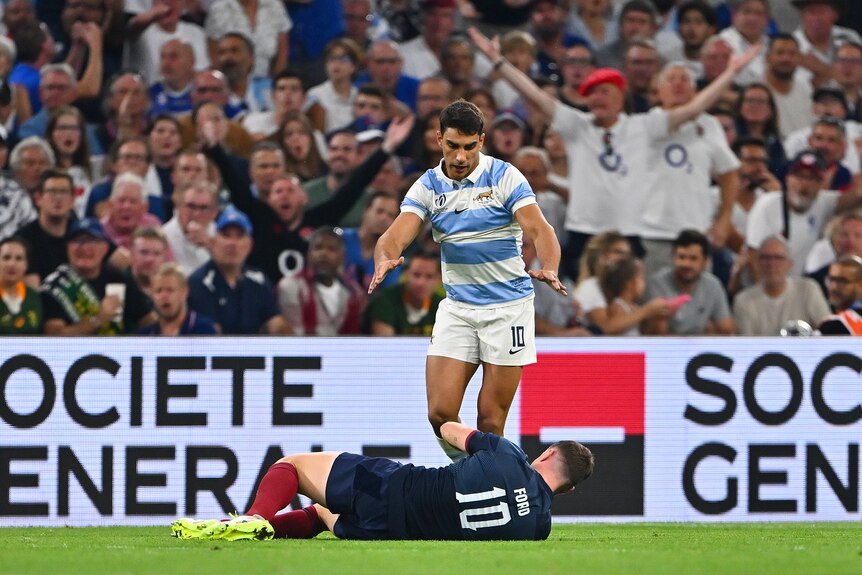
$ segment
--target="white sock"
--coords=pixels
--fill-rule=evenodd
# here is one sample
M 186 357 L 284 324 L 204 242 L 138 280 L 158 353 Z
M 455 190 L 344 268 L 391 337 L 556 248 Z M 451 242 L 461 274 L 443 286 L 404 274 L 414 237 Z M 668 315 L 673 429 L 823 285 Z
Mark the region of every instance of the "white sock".
M 459 450 L 450 444 L 445 440 L 435 435 L 438 443 L 444 452 L 450 459 L 454 463 L 462 460 L 466 458 L 467 454 Z

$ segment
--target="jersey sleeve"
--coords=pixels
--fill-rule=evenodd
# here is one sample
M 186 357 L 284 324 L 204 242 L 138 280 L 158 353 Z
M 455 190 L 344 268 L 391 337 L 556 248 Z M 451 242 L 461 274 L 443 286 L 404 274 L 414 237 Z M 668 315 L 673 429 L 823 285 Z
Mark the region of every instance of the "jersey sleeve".
M 424 221 L 430 216 L 433 203 L 433 191 L 427 184 L 430 171 L 424 174 L 411 186 L 401 204 L 401 212 L 408 212 L 416 214 Z
M 650 140 L 657 140 L 666 137 L 670 133 L 669 128 L 669 115 L 666 110 L 659 108 L 654 108 L 644 114 L 636 114 L 631 117 L 637 119 L 643 123 L 643 127 Z
M 472 455 L 480 451 L 487 451 L 496 455 L 512 455 L 522 459 L 526 460 L 527 456 L 520 447 L 508 440 L 492 433 L 486 433 L 477 430 L 471 433 L 468 437 L 466 444 L 467 452 Z
M 501 189 L 506 190 L 506 196 L 504 200 L 504 207 L 512 213 L 527 205 L 536 203 L 536 197 L 534 192 L 522 173 L 513 166 L 507 164 L 507 168 L 500 182 Z

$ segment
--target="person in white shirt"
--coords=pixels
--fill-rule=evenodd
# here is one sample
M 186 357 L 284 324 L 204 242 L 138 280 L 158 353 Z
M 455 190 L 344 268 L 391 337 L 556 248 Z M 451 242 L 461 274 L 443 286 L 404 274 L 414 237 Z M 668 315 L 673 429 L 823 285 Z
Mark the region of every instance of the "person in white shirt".
M 766 67 L 763 80 L 770 90 L 776 105 L 779 131 L 783 138 L 794 131 L 810 125 L 814 118 L 811 111 L 811 104 L 813 89 L 808 77 L 799 66 L 801 57 L 796 39 L 791 34 L 779 34 L 771 39 L 766 57 Z
M 325 133 L 329 133 L 336 129 L 350 124 L 353 120 L 352 109 L 352 104 L 358 89 L 353 85 L 352 80 L 359 66 L 361 49 L 352 40 L 344 38 L 336 38 L 328 43 L 324 51 L 326 73 L 327 77 L 326 81 L 308 90 L 307 95 L 308 102 L 318 102 L 325 111 Z
M 792 0 L 792 4 L 799 10 L 800 24 L 792 33 L 799 43 L 801 52 L 807 56 L 804 65 L 817 75 L 828 75 L 830 65 L 835 61 L 837 48 L 843 44 L 849 42 L 858 44 L 862 43 L 862 38 L 857 31 L 836 25 L 838 21 L 845 4 L 844 0 Z
M 191 273 L 202 266 L 210 260 L 209 244 L 215 233 L 215 218 L 218 212 L 218 189 L 206 180 L 202 179 L 180 190 L 177 196 L 177 204 L 174 217 L 161 227 L 166 238 L 177 264 L 184 273 Z
M 721 126 L 713 116 L 702 113 L 664 137 L 654 141 L 648 153 L 647 190 L 643 208 L 640 234 L 646 251 L 644 262 L 648 275 L 672 264 L 673 241 L 683 229 L 694 229 L 709 235 L 714 247 L 723 247 L 730 233 L 731 220 L 737 183 L 737 170 L 740 164 L 730 148 Z M 690 102 L 695 94 L 695 80 L 683 62 L 673 62 L 665 66 L 658 77 L 658 93 L 662 109 L 671 110 Z M 712 178 L 716 181 L 721 191 L 718 210 L 713 210 Z
M 855 178 L 862 170 L 860 164 L 860 156 L 855 143 L 862 137 L 862 126 L 857 121 L 847 120 L 848 106 L 845 94 L 842 88 L 834 83 L 828 83 L 815 90 L 813 96 L 812 111 L 814 118 L 830 117 L 844 120 L 846 147 L 841 162 Z M 792 157 L 810 146 L 809 141 L 814 126 L 809 125 L 788 135 L 784 141 L 784 148 L 787 155 Z
M 135 16 L 128 24 L 131 36 L 126 45 L 124 66 L 129 69 L 134 69 L 144 76 L 148 84 L 153 84 L 161 79 L 159 71 L 160 52 L 166 42 L 177 39 L 190 46 L 193 50 L 196 69 L 203 70 L 210 66 L 205 33 L 200 26 L 180 20 L 183 9 L 183 0 L 153 0 L 152 8 Z
M 570 276 L 575 277 L 578 273 L 572 269 L 590 236 L 609 229 L 617 229 L 632 240 L 636 253 L 641 254 L 639 237 L 645 187 L 643 181 L 648 169 L 648 155 L 651 145 L 697 116 L 714 103 L 739 73 L 758 53 L 757 47 L 741 58 L 734 58 L 719 78 L 686 103 L 670 110 L 655 110 L 648 114 L 629 116 L 623 113 L 625 79 L 617 70 L 597 69 L 581 84 L 581 93 L 587 97 L 591 110 L 588 114 L 567 106 L 539 87 L 526 75 L 501 57 L 499 42 L 490 40 L 475 29 L 469 29 L 473 40 L 505 78 L 551 122 L 551 126 L 564 138 L 569 162 L 570 193 L 566 223 L 568 233 L 567 260 Z
M 790 256 L 793 261 L 792 276 L 802 276 L 807 254 L 822 234 L 825 225 L 834 214 L 839 203 L 840 192 L 822 189 L 825 166 L 819 155 L 807 149 L 799 154 L 790 164 L 786 180 L 786 190 L 782 192 L 773 192 L 765 194 L 756 201 L 748 217 L 746 239 L 751 261 L 755 261 L 760 244 L 770 235 L 782 235 L 787 238 L 790 249 Z
M 770 16 L 770 8 L 768 0 L 729 0 L 728 3 L 732 10 L 732 25 L 719 33 L 720 37 L 728 42 L 736 55 L 742 54 L 758 43 L 766 44 L 768 40 L 766 32 Z M 761 53 L 736 80 L 741 86 L 762 79 L 765 66 L 765 54 Z

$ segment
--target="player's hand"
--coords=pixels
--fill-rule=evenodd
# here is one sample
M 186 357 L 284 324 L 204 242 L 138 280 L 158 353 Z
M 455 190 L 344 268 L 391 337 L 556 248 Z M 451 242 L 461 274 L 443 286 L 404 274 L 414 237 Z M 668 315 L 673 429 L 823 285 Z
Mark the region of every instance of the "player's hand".
M 405 259 L 403 256 L 396 260 L 383 260 L 376 265 L 374 275 L 369 284 L 368 293 L 371 294 L 376 287 L 383 281 L 388 273 L 400 266 L 404 263 Z
M 499 37 L 495 36 L 491 39 L 490 39 L 479 31 L 476 27 L 470 26 L 467 31 L 469 36 L 478 49 L 492 62 L 496 62 L 501 56 L 501 51 Z
M 531 277 L 547 284 L 560 294 L 566 296 L 568 295 L 565 285 L 560 281 L 556 272 L 549 270 L 531 270 L 527 272 Z

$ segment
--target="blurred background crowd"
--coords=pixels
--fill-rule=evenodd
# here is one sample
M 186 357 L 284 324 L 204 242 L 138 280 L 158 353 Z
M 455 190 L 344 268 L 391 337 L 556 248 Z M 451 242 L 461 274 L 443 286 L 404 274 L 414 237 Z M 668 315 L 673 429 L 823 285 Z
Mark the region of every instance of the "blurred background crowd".
M 376 241 L 396 217 L 406 189 L 443 158 L 436 137 L 440 109 L 460 97 L 476 104 L 485 116 L 485 153 L 512 163 L 525 175 L 563 247 L 562 274 L 572 288 L 567 299 L 536 283 L 537 336 L 767 334 L 819 327 L 825 333 L 862 334 L 862 165 L 862 1 L 820 0 L 3 0 L 0 30 L 0 228 L 0 334 L 102 335 L 137 334 L 430 335 L 442 290 L 439 250 L 428 231 L 409 249 L 407 263 L 368 297 Z M 664 139 L 638 146 L 618 128 L 628 116 L 684 105 L 727 68 L 732 58 L 760 42 L 762 51 L 711 109 Z M 505 80 L 500 65 L 486 57 L 466 32 L 470 26 L 499 39 L 502 56 L 563 106 L 589 113 L 602 129 L 575 134 Z M 584 82 L 602 68 L 618 70 L 619 106 Z M 537 266 L 534 245 L 523 244 L 525 267 Z

